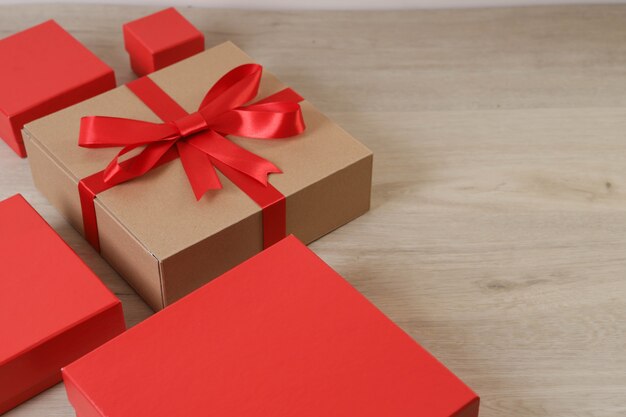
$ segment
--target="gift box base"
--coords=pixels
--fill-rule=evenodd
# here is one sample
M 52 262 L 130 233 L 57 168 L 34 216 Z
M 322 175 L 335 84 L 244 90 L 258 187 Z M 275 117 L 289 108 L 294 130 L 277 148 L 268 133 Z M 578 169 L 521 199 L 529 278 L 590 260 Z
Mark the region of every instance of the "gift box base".
M 94 201 L 100 253 L 129 283 L 153 309 L 160 310 L 262 250 L 264 246 L 262 208 L 232 182 L 221 175 L 222 189 L 210 191 L 198 201 L 191 190 L 182 164 L 177 159 L 158 167 L 142 177 L 98 194 Z M 233 143 L 276 164 L 284 173 L 269 176 L 269 183 L 285 196 L 286 212 L 286 233 L 294 235 L 307 244 L 369 211 L 373 157 L 372 152 L 305 100 L 300 104 L 307 128 L 300 136 L 277 140 L 258 140 L 228 136 Z M 121 87 L 30 124 L 24 130 L 34 184 L 76 229 L 83 232 L 83 216 L 77 182 L 105 167 L 106 163 L 93 164 L 101 150 L 78 149 L 72 138 L 79 130 L 77 123 L 84 115 L 105 113 L 111 116 L 131 111 L 154 116 L 147 106 L 134 108 L 139 101 L 127 87 Z M 197 88 L 183 88 L 189 79 L 210 87 L 217 81 L 214 77 L 238 65 L 254 61 L 233 44 L 228 42 L 149 75 L 151 81 L 180 87 L 184 93 L 203 93 Z M 263 70 L 260 99 L 287 87 L 269 72 Z
M 96 200 L 96 210 L 99 218 L 101 253 L 104 259 L 122 276 L 155 312 L 162 309 L 263 250 L 261 237 L 262 223 L 262 212 L 257 213 L 230 226 L 208 239 L 203 240 L 173 256 L 161 260 L 139 243 L 136 238 Z M 293 234 L 300 240 L 308 244 L 368 212 L 370 208 L 370 190 L 372 178 L 373 156 L 369 154 L 359 161 L 296 193 L 287 197 L 287 233 Z M 83 225 L 74 221 L 80 218 L 80 206 L 67 205 L 66 201 L 78 201 L 77 190 L 72 178 L 63 171 L 58 169 L 55 161 L 47 156 L 44 148 L 33 138 L 26 136 L 30 166 L 35 186 L 61 213 L 80 232 Z

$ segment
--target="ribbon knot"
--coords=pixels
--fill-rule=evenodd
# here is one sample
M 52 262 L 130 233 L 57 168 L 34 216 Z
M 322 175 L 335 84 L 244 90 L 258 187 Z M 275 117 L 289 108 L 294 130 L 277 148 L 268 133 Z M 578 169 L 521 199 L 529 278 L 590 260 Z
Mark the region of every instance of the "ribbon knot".
M 195 195 L 198 200 L 209 190 L 222 188 L 215 169 L 232 169 L 267 187 L 269 173 L 281 173 L 280 169 L 269 161 L 237 145 L 224 136 L 231 135 L 260 139 L 275 139 L 291 137 L 302 133 L 305 127 L 299 103 L 303 98 L 288 88 L 254 103 L 247 104 L 257 96 L 263 68 L 257 64 L 244 64 L 226 73 L 206 94 L 197 111 L 189 114 L 181 107 L 174 104 L 175 112 L 155 112 L 165 122 L 157 123 L 114 117 L 90 116 L 81 118 L 79 145 L 86 148 L 123 147 L 104 170 L 104 183 L 110 187 L 143 175 L 167 161 L 180 158 Z M 131 88 L 144 95 L 152 96 L 155 103 L 173 101 L 148 76 L 135 81 L 140 83 Z M 120 159 L 129 152 L 144 147 L 139 153 L 122 161 Z
M 172 122 L 176 127 L 181 137 L 187 137 L 207 129 L 209 124 L 207 122 L 200 112 L 194 112 Z

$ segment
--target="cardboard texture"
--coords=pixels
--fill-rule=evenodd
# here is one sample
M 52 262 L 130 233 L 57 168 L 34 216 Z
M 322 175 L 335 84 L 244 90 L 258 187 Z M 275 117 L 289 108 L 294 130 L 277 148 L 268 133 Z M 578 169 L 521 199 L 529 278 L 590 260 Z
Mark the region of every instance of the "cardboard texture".
M 0 330 L 0 414 L 61 381 L 61 368 L 125 330 L 121 303 L 19 194 L 0 203 Z
M 295 238 L 290 236 L 96 350 L 63 369 L 63 375 L 69 399 L 80 417 L 256 416 L 261 417 L 347 417 L 474 417 L 478 415 L 479 400 L 476 394 L 390 320 L 340 276 Z
M 180 161 L 175 160 L 152 171 L 140 178 L 117 186 L 98 195 L 95 202 L 102 254 L 155 310 L 161 309 L 262 250 L 262 220 L 260 207 L 220 173 L 223 189 L 210 192 L 197 202 Z M 287 232 L 308 243 L 366 212 L 370 203 L 372 155 L 369 150 L 304 100 L 301 104 L 307 128 L 303 134 L 289 139 L 263 140 L 229 137 L 237 144 L 275 163 L 284 173 L 270 175 L 269 182 L 287 197 Z M 126 86 L 121 87 L 27 125 L 24 131 L 34 183 L 57 209 L 81 232 L 83 227 L 77 184 L 79 180 L 103 169 L 120 149 L 116 148 L 90 150 L 77 147 L 80 117 L 90 115 L 116 116 L 155 122 L 161 121 Z M 210 87 L 224 74 L 236 66 L 254 61 L 232 43 L 228 42 L 149 75 L 158 85 L 188 111 L 194 111 Z M 286 87 L 268 72 L 264 70 L 259 97 L 264 97 Z
M 50 20 L 34 27 L 0 40 L 0 128 L 0 136 L 19 156 L 26 157 L 21 131 L 24 124 L 99 94 L 116 86 L 113 70 L 104 63 L 68 33 L 54 21 Z
M 169 8 L 125 24 L 123 28 L 125 47 L 129 54 L 132 68 L 137 75 L 143 76 L 187 58 L 204 50 L 204 35 L 198 30 L 174 8 Z

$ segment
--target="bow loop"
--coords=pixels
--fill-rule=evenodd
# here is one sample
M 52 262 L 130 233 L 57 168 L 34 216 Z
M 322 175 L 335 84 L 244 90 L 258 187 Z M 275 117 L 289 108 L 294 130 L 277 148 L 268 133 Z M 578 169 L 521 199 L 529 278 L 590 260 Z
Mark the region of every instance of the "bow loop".
M 252 105 L 231 110 L 223 113 L 212 120 L 209 126 L 216 131 L 238 136 L 261 139 L 274 139 L 285 138 L 297 135 L 303 131 L 305 126 L 300 107 L 297 103 L 283 102 L 271 102 L 269 103 Z
M 162 123 L 154 123 L 137 120 L 113 117 L 97 116 L 89 116 L 81 118 L 79 137 L 79 146 L 87 148 L 98 148 L 128 146 L 139 146 L 166 140 L 174 139 L 178 133 L 177 129 L 173 126 Z
M 262 73 L 262 66 L 255 64 L 245 64 L 231 70 L 216 82 L 206 94 L 199 107 L 200 109 L 204 109 L 207 114 L 216 115 L 224 111 L 241 106 L 255 98 L 257 96 Z

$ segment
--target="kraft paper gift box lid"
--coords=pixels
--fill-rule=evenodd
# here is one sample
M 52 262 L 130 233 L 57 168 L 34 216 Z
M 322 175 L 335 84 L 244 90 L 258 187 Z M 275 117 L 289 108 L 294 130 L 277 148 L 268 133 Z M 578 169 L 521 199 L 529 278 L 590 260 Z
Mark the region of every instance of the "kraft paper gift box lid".
M 218 171 L 223 188 L 209 191 L 197 202 L 180 160 L 176 159 L 138 178 L 97 194 L 95 205 L 101 254 L 133 287 L 152 308 L 158 310 L 187 294 L 262 250 L 263 246 L 261 207 Z M 286 232 L 308 243 L 365 213 L 369 209 L 371 188 L 372 152 L 305 100 L 300 103 L 307 129 L 300 135 L 282 139 L 253 139 L 228 136 L 228 140 L 274 163 L 283 173 L 269 175 L 269 181 L 286 199 Z M 103 94 L 28 124 L 24 130 L 32 174 L 36 186 L 77 230 L 84 231 L 78 187 L 79 181 L 104 169 L 121 148 L 86 149 L 77 146 L 81 116 L 112 116 L 158 123 L 160 119 L 125 85 Z M 233 43 L 227 42 L 146 76 L 188 112 L 196 111 L 205 94 L 225 74 L 237 67 L 254 61 Z M 264 98 L 287 87 L 264 68 L 257 98 Z
M 125 47 L 130 56 L 132 70 L 139 75 L 145 75 L 189 57 L 204 50 L 204 35 L 197 29 L 174 8 L 168 8 L 158 12 L 124 24 L 123 29 Z
M 101 93 L 115 87 L 114 71 L 98 58 L 54 21 L 51 20 L 0 40 L 0 128 L 0 137 L 17 153 L 22 157 L 26 156 L 21 133 L 22 126 L 26 123 Z
M 223 417 L 321 417 L 474 417 L 478 415 L 479 400 L 476 394 L 390 320 L 340 276 L 294 237 L 290 236 L 143 322 L 117 338 L 66 367 L 63 371 L 68 396 L 78 415 L 84 417 L 202 417 L 206 416 Z
M 61 368 L 118 334 L 125 330 L 121 303 L 100 281 L 93 273 L 19 194 L 0 203 L 0 414 L 53 385 L 61 381 Z

